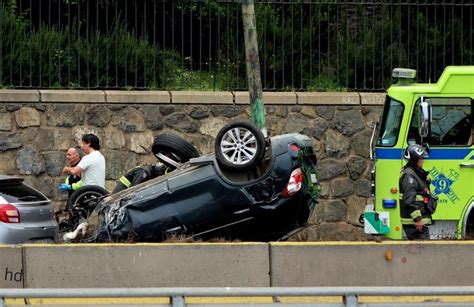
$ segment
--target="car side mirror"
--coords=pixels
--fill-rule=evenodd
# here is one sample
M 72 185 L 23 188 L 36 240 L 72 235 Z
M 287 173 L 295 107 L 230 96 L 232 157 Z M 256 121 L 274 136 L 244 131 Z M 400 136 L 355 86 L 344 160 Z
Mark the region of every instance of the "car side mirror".
M 420 121 L 418 126 L 419 128 L 419 133 L 420 137 L 424 138 L 428 137 L 429 134 L 431 129 L 431 125 L 432 113 L 431 104 L 430 100 L 424 97 L 420 97 L 419 110 L 419 121 Z

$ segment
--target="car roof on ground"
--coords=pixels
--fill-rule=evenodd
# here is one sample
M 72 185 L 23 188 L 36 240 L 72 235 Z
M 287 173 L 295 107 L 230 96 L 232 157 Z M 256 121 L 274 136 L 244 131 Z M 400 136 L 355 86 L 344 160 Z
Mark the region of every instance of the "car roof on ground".
M 24 178 L 16 176 L 14 176 L 0 175 L 0 183 L 11 182 L 20 182 L 24 180 Z

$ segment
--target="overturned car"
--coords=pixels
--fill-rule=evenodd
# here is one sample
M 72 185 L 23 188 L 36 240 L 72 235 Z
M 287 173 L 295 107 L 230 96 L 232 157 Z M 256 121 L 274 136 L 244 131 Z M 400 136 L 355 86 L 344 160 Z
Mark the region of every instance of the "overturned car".
M 101 196 L 96 187 L 84 187 L 81 196 L 75 198 L 68 210 L 82 212 L 82 217 L 87 217 L 87 221 L 80 224 L 75 233 L 83 231 L 82 242 L 101 242 L 140 241 L 151 242 L 162 241 L 174 236 L 199 239 L 219 238 L 258 241 L 278 240 L 294 230 L 305 226 L 318 197 L 320 189 L 316 174 L 316 157 L 309 137 L 299 134 L 287 134 L 273 137 L 267 142 L 259 129 L 247 122 L 233 122 L 221 129 L 215 140 L 215 154 L 199 156 L 194 146 L 178 136 L 169 134 L 157 137 L 153 146 L 153 153 L 162 163 L 175 167 L 174 171 L 115 194 Z

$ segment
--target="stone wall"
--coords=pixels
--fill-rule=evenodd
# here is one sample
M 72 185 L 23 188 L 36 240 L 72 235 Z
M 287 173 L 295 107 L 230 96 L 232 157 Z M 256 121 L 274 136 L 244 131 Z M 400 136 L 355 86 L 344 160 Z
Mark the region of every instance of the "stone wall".
M 54 200 L 59 208 L 64 204 L 65 195 L 59 192 L 55 187 L 65 179 L 60 173 L 65 163 L 65 151 L 72 146 L 79 145 L 82 134 L 91 132 L 99 136 L 106 161 L 106 188 L 110 191 L 115 185 L 115 181 L 125 170 L 142 163 L 152 163 L 156 161 L 150 149 L 154 137 L 163 131 L 173 131 L 191 142 L 204 154 L 212 152 L 214 137 L 222 126 L 231 120 L 246 120 L 250 119 L 249 95 L 245 92 L 136 92 L 100 91 L 2 90 L 0 94 L 0 174 L 25 176 L 26 181 Z M 385 94 L 365 93 L 286 93 L 264 93 L 267 127 L 271 135 L 293 132 L 299 132 L 312 137 L 318 160 L 317 170 L 322 184 L 322 196 L 310 221 L 315 224 L 300 235 L 300 240 L 357 240 L 365 238 L 358 218 L 371 194 L 369 144 L 373 126 L 380 116 Z

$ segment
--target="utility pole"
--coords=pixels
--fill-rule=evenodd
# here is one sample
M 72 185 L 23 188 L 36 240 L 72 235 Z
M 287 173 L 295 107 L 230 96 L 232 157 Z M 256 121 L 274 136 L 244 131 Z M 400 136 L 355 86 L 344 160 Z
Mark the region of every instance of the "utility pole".
M 242 12 L 244 36 L 246 55 L 247 78 L 249 90 L 252 122 L 261 129 L 266 139 L 268 135 L 265 125 L 265 112 L 263 100 L 263 96 L 259 58 L 257 36 L 256 21 L 254 4 L 254 0 L 242 0 Z

